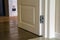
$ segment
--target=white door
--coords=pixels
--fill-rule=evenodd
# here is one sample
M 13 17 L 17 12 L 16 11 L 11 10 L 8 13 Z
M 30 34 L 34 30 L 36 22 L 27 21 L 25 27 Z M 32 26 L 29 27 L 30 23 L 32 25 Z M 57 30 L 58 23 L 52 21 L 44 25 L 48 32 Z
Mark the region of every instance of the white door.
M 19 24 L 18 25 L 19 27 L 31 32 L 35 34 L 39 35 L 39 22 L 40 24 L 39 19 L 40 21 L 39 16 L 39 0 L 18 0 L 18 17 L 19 21 L 18 19 Z

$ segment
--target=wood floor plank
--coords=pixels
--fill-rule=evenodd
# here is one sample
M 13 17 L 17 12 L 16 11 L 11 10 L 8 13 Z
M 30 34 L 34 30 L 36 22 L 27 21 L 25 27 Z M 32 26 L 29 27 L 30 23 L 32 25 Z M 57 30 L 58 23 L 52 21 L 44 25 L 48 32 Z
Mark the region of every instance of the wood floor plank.
M 20 28 L 18 28 L 17 21 L 17 17 L 0 17 L 0 40 L 27 40 L 33 38 L 37 38 L 38 36 L 24 30 Z

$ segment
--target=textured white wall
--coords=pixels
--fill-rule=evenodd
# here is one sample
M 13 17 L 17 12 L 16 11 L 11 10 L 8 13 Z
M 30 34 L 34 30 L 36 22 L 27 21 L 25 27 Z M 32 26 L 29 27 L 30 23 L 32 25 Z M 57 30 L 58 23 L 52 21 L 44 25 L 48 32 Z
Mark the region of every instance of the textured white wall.
M 60 0 L 56 0 L 56 33 L 60 33 Z
M 17 4 L 17 0 L 9 0 L 9 16 L 17 16 Z M 12 11 L 13 6 L 15 6 L 16 10 L 16 11 Z

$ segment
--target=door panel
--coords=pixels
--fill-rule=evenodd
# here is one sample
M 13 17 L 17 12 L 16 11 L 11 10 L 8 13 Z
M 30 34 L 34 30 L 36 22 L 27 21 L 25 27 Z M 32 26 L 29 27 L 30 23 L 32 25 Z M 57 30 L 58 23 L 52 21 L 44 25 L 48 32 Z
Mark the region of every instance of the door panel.
M 19 21 L 18 19 L 19 23 L 18 25 L 21 29 L 22 28 L 35 34 L 39 35 L 39 0 L 18 0 L 18 17 Z M 20 1 L 20 2 L 19 3 L 19 1 Z
M 22 6 L 22 11 L 21 9 L 22 13 L 21 16 L 22 14 L 22 22 L 26 23 L 30 25 L 34 25 L 35 23 L 35 8 L 30 6 Z

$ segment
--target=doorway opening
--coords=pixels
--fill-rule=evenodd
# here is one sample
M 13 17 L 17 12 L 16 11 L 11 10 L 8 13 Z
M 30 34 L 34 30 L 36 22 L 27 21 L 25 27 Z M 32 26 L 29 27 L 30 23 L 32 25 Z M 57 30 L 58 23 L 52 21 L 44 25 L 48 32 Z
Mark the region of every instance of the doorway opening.
M 8 0 L 8 5 L 9 3 L 8 7 L 9 5 L 9 15 L 10 23 L 15 22 L 18 24 L 18 19 L 17 18 L 18 14 L 17 9 L 17 0 Z
M 8 1 L 9 5 L 9 17 L 18 16 L 17 7 L 17 0 L 10 0 Z

